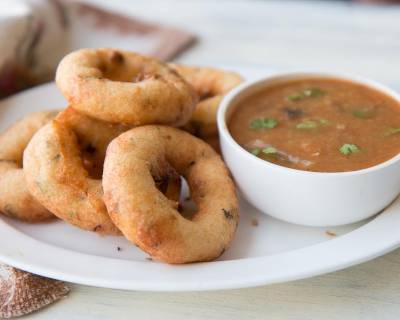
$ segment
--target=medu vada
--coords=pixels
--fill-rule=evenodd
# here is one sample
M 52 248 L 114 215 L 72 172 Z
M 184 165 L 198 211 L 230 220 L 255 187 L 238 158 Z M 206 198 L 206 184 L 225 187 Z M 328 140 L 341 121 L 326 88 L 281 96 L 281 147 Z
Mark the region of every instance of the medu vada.
M 163 63 L 153 58 L 141 55 L 137 53 L 105 48 L 100 49 L 83 49 L 70 53 L 61 60 L 56 72 L 56 82 L 59 88 L 70 104 L 80 111 L 95 118 L 114 123 L 124 123 L 132 125 L 163 124 L 178 126 L 185 124 L 190 118 L 198 98 L 193 88 L 176 72 Z
M 208 137 L 218 137 L 217 120 L 217 111 L 223 96 L 243 81 L 243 77 L 234 72 L 226 71 L 208 67 L 202 67 L 188 66 L 176 64 L 169 64 L 169 66 L 177 71 L 181 75 L 193 86 L 197 93 L 200 100 L 195 109 L 189 121 L 184 127 L 184 129 L 201 138 Z
M 25 177 L 22 167 L 22 163 L 23 153 L 30 140 L 37 131 L 56 116 L 57 111 L 44 111 L 30 114 L 21 120 L 17 122 L 0 135 L 0 212 L 6 215 L 19 220 L 30 222 L 38 222 L 52 218 L 55 216 L 44 207 L 31 195 L 26 186 Z
M 208 144 L 184 131 L 170 127 L 153 125 L 139 127 L 129 130 L 112 141 L 108 147 L 104 167 L 103 180 L 104 198 L 110 217 L 126 238 L 156 259 L 165 262 L 175 264 L 212 260 L 220 256 L 228 247 L 233 237 L 239 221 L 238 201 L 236 196 L 234 184 L 224 163 L 220 157 Z M 160 175 L 168 165 L 172 166 L 177 172 L 185 178 L 189 186 L 191 197 L 197 207 L 197 212 L 189 219 L 185 218 L 154 185 L 154 175 Z
M 220 141 L 218 135 L 216 136 L 209 136 L 202 138 L 201 139 L 211 146 L 218 154 L 221 154 L 220 143 Z
M 106 147 L 111 140 L 129 128 L 123 125 L 115 125 L 89 117 L 71 108 L 68 108 L 57 116 L 55 120 L 42 128 L 33 138 L 26 149 L 24 157 L 24 168 L 28 187 L 30 191 L 41 203 L 58 217 L 63 220 L 82 229 L 92 231 L 106 235 L 119 235 L 120 231 L 115 226 L 109 217 L 102 198 L 103 194 L 101 182 L 102 164 L 104 160 Z M 175 195 L 180 192 L 180 182 L 179 175 L 170 170 L 168 172 L 177 187 L 171 189 Z M 167 187 L 170 183 L 164 183 Z
M 72 107 L 68 107 L 59 114 L 56 119 L 57 121 L 62 123 L 74 132 L 77 138 L 80 152 L 83 160 L 83 164 L 91 177 L 97 179 L 101 179 L 104 160 L 107 146 L 115 137 L 131 128 L 131 126 L 120 124 L 114 124 L 92 118 L 75 109 Z

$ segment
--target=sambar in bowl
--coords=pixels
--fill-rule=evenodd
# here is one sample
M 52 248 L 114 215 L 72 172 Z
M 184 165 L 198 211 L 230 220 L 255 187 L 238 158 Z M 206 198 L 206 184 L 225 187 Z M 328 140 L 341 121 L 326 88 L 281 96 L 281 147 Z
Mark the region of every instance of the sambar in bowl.
M 219 110 L 218 119 L 222 153 L 242 193 L 258 209 L 273 216 L 293 223 L 317 226 L 327 226 L 351 223 L 367 218 L 385 208 L 400 192 L 400 98 L 395 92 L 378 83 L 358 77 L 313 72 L 278 75 L 241 85 L 225 98 Z

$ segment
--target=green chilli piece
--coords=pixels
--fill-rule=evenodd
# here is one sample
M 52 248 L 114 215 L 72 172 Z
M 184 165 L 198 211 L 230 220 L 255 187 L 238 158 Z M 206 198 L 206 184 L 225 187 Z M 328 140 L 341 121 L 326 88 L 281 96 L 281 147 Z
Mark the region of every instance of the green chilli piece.
M 41 193 L 45 194 L 47 193 L 47 189 L 44 186 L 41 181 L 36 180 L 35 183 L 38 188 L 39 189 Z
M 320 89 L 318 88 L 309 88 L 311 89 L 306 89 L 302 91 L 294 93 L 288 96 L 287 99 L 291 101 L 296 101 L 301 100 L 305 98 L 314 97 L 320 97 L 326 94 Z
M 384 136 L 390 136 L 395 134 L 400 133 L 400 128 L 395 128 L 391 127 L 393 128 L 389 128 L 385 131 Z
M 357 145 L 353 144 L 343 144 L 339 149 L 340 153 L 342 153 L 344 155 L 348 155 L 352 153 L 356 153 L 360 151 L 360 149 Z
M 263 149 L 262 148 L 262 153 L 265 154 L 269 155 L 274 154 L 278 153 L 277 152 L 277 149 L 273 147 L 267 147 Z
M 277 120 L 276 120 L 272 118 L 259 118 L 252 120 L 250 124 L 250 129 L 254 130 L 271 129 L 275 128 L 276 127 L 278 123 Z

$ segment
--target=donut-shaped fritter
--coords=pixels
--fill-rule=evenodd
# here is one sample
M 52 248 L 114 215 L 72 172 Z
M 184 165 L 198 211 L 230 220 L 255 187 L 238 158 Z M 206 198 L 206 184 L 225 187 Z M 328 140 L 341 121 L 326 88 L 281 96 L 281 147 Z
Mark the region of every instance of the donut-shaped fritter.
M 107 147 L 111 140 L 132 127 L 121 124 L 114 124 L 89 117 L 71 107 L 68 107 L 59 114 L 56 119 L 59 122 L 67 126 L 76 135 L 84 166 L 92 178 L 101 179 L 102 175 L 103 165 Z
M 177 126 L 185 124 L 190 118 L 192 112 L 197 102 L 197 96 L 192 87 L 178 74 L 165 64 L 154 59 L 132 52 L 104 48 L 102 49 L 82 49 L 71 53 L 64 57 L 57 68 L 56 83 L 67 100 L 77 109 L 92 117 L 115 123 L 124 123 L 134 125 L 155 124 L 165 124 Z
M 101 180 L 103 172 L 103 166 L 107 148 L 109 144 L 113 139 L 132 127 L 121 124 L 114 124 L 95 119 L 91 117 L 87 116 L 71 107 L 70 106 L 57 116 L 56 120 L 68 126 L 75 134 L 77 138 L 83 161 L 83 165 L 88 172 L 90 177 Z M 179 174 L 170 166 L 165 168 L 166 175 L 155 175 L 155 180 L 157 188 L 167 196 L 171 200 L 171 204 L 178 206 L 181 188 L 181 180 Z
M 29 192 L 26 186 L 25 177 L 22 167 L 23 152 L 34 134 L 43 126 L 54 118 L 58 112 L 55 111 L 42 112 L 32 113 L 16 123 L 0 135 L 0 212 L 8 216 L 21 220 L 29 222 L 38 222 L 49 219 L 54 216 L 33 197 Z
M 203 142 L 204 141 L 212 147 L 217 153 L 221 154 L 220 143 L 220 141 L 218 135 L 216 136 L 210 136 L 202 138 Z
M 233 182 L 223 161 L 211 147 L 201 140 L 181 130 L 163 126 L 143 126 L 131 130 L 121 135 L 110 143 L 105 160 L 103 178 L 104 200 L 113 221 L 126 237 L 156 259 L 169 263 L 186 263 L 198 261 L 208 261 L 219 257 L 229 245 L 234 235 L 239 220 L 238 203 Z M 197 211 L 191 219 L 186 219 L 173 207 L 165 196 L 155 188 L 153 176 L 163 170 L 168 164 L 186 179 L 189 185 L 191 197 L 197 206 Z
M 108 216 L 102 197 L 103 193 L 100 180 L 92 178 L 84 164 L 85 149 L 89 148 L 89 156 L 93 149 L 101 150 L 107 147 L 95 143 L 96 132 L 105 136 L 107 142 L 122 132 L 106 123 L 76 113 L 71 109 L 66 109 L 59 117 L 38 131 L 29 144 L 25 151 L 24 158 L 24 170 L 29 190 L 41 203 L 59 218 L 83 229 L 97 232 L 103 234 L 116 235 L 120 233 Z M 101 139 L 101 144 L 105 142 Z M 90 162 L 89 167 L 93 166 Z M 93 137 L 93 141 L 89 137 Z
M 69 107 L 64 111 L 53 121 L 38 131 L 29 144 L 25 151 L 24 160 L 24 168 L 28 187 L 30 191 L 41 203 L 58 217 L 63 220 L 82 229 L 92 231 L 106 235 L 119 235 L 119 231 L 114 225 L 109 217 L 102 198 L 103 194 L 101 182 L 101 176 L 106 147 L 111 140 L 129 128 L 122 125 L 115 125 L 88 117 Z M 171 187 L 167 176 L 164 180 L 159 177 L 159 181 L 163 182 L 164 192 L 168 194 L 173 194 L 176 198 L 173 203 L 176 203 L 180 190 L 180 184 L 179 175 L 172 170 L 167 171 L 175 185 Z
M 243 78 L 238 74 L 234 72 L 220 70 L 215 68 L 187 66 L 183 65 L 171 64 L 169 65 L 184 77 L 186 81 L 192 85 L 196 91 L 200 99 L 192 115 L 190 120 L 184 127 L 184 129 L 201 138 L 213 136 L 217 137 L 218 133 L 216 116 L 217 118 L 217 111 L 223 96 L 243 81 Z

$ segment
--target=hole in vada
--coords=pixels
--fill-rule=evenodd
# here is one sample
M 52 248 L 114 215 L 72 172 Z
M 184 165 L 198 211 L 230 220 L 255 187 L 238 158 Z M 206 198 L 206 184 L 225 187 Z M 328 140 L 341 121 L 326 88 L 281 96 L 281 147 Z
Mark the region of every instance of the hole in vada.
M 199 96 L 199 100 L 202 101 L 212 97 L 216 96 L 216 93 L 211 91 L 212 90 L 203 90 L 205 91 L 200 91 L 198 92 Z

